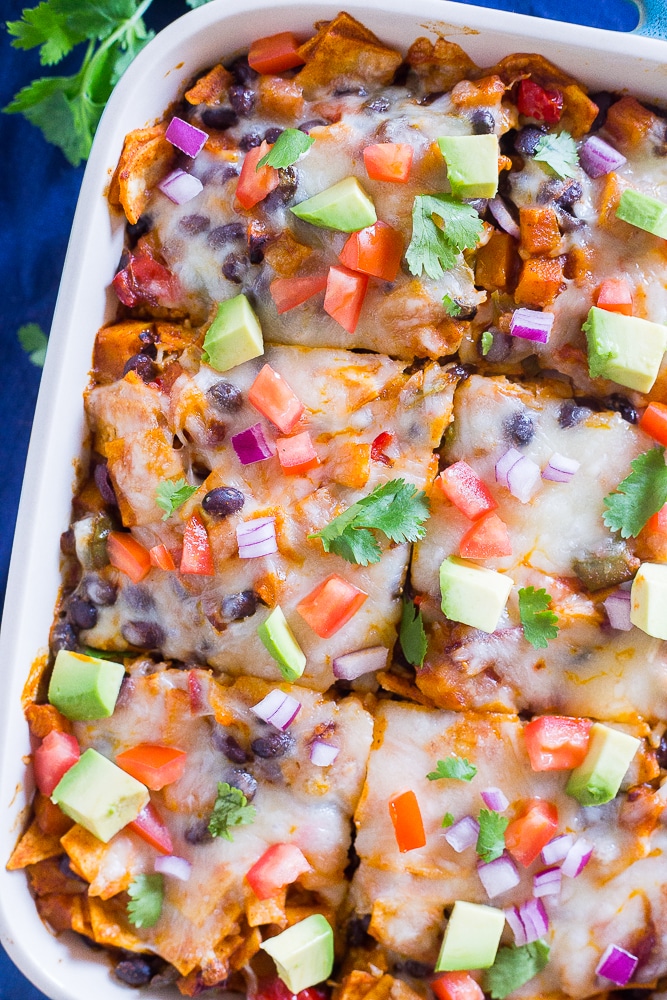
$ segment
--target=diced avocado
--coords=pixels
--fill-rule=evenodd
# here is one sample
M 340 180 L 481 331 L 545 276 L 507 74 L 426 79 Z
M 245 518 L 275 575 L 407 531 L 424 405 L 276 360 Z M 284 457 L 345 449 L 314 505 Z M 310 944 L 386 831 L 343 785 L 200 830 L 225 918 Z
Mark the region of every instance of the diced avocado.
M 76 721 L 86 721 L 110 717 L 113 713 L 125 671 L 123 664 L 61 649 L 57 654 L 48 690 L 49 701 L 68 719 Z
M 647 562 L 641 565 L 632 584 L 630 620 L 633 624 L 652 637 L 667 640 L 667 565 Z
M 506 575 L 493 571 L 452 555 L 444 560 L 440 568 L 440 586 L 442 601 L 441 608 L 447 618 L 490 633 L 495 630 L 512 588 L 513 580 Z
M 217 314 L 206 334 L 203 346 L 203 360 L 219 371 L 223 372 L 264 354 L 264 347 L 262 330 L 258 319 L 245 295 L 242 294 L 219 303 Z
M 355 177 L 348 177 L 290 209 L 297 217 L 320 227 L 346 232 L 355 232 L 375 224 L 377 216 L 373 202 Z
M 325 917 L 320 914 L 313 914 L 274 937 L 267 940 L 261 946 L 274 960 L 280 978 L 292 993 L 296 994 L 329 978 L 333 969 L 334 953 L 334 942 L 332 929 Z
M 616 217 L 638 228 L 660 237 L 667 238 L 667 204 L 659 200 L 632 189 L 625 189 L 622 194 L 616 213 Z
M 445 933 L 435 968 L 435 972 L 448 971 L 463 971 L 490 968 L 495 960 L 505 922 L 503 910 L 492 907 L 458 900 L 454 905 Z
M 258 628 L 258 634 L 262 642 L 270 654 L 278 663 L 283 677 L 289 681 L 293 681 L 302 676 L 306 663 L 306 657 L 296 640 L 281 608 L 277 605 L 269 616 Z
M 67 771 L 54 790 L 51 799 L 66 814 L 106 844 L 116 833 L 136 818 L 149 801 L 149 789 L 94 749 L 88 749 L 72 767 Z
M 610 379 L 620 384 L 644 393 L 650 391 L 656 379 L 667 344 L 667 330 L 665 326 L 642 319 L 592 307 L 583 328 L 587 338 L 589 373 L 592 378 L 601 377 Z
M 495 134 L 464 136 L 445 136 L 437 138 L 438 144 L 447 164 L 447 174 L 453 196 L 460 198 L 491 198 L 496 195 L 498 186 L 498 159 L 499 153 L 498 140 Z
M 565 791 L 585 806 L 601 805 L 613 799 L 616 795 L 629 766 L 640 745 L 640 740 L 628 734 L 596 722 L 591 728 L 588 750 L 584 762 L 572 771 Z

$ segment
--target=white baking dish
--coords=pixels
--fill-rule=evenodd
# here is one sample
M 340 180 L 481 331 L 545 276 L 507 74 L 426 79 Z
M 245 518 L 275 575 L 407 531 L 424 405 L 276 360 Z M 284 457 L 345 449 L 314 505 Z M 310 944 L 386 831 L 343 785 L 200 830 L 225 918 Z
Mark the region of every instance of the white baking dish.
M 136 60 L 117 87 L 100 125 L 81 190 L 64 271 L 37 408 L 17 526 L 0 648 L 3 678 L 0 798 L 5 819 L 0 828 L 0 933 L 2 943 L 18 966 L 38 987 L 55 1000 L 127 997 L 127 989 L 111 979 L 108 962 L 68 934 L 56 939 L 42 926 L 22 872 L 7 873 L 3 868 L 20 832 L 33 790 L 26 762 L 31 745 L 20 707 L 20 693 L 31 663 L 45 648 L 59 585 L 58 538 L 68 525 L 72 484 L 83 437 L 82 394 L 87 382 L 93 340 L 96 329 L 112 316 L 114 306 L 107 290 L 122 248 L 123 220 L 110 218 L 104 194 L 126 132 L 157 119 L 195 73 L 248 45 L 254 37 L 288 29 L 307 35 L 316 20 L 331 18 L 343 6 L 387 42 L 404 50 L 415 37 L 440 33 L 460 43 L 482 67 L 514 51 L 538 51 L 596 89 L 620 89 L 667 104 L 667 43 L 436 0 L 420 0 L 418 15 L 411 0 L 314 0 L 300 3 L 289 0 L 217 0 L 190 13 L 163 31 Z M 152 995 L 175 996 L 175 990 Z

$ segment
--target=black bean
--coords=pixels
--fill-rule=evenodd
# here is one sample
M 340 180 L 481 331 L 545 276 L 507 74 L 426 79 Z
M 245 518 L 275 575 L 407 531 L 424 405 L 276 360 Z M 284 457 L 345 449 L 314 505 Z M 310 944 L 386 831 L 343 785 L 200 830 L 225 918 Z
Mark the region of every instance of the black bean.
M 596 132 L 603 127 L 606 121 L 608 111 L 611 105 L 619 99 L 618 96 L 606 91 L 601 91 L 589 96 L 591 101 L 598 107 L 598 113 L 591 126 L 590 133 Z
M 155 649 L 159 648 L 164 639 L 164 634 L 162 629 L 157 623 L 146 621 L 130 621 L 124 623 L 121 628 L 121 633 L 124 639 L 133 646 L 146 649 Z
M 231 253 L 224 260 L 222 266 L 222 273 L 225 278 L 234 283 L 241 284 L 245 276 L 247 268 L 248 258 L 246 254 Z
M 60 537 L 60 550 L 63 555 L 68 556 L 76 556 L 76 546 L 75 537 L 73 529 L 69 528 L 67 531 L 62 533 Z
M 232 487 L 218 487 L 208 492 L 204 497 L 202 501 L 202 507 L 209 514 L 218 517 L 226 517 L 241 510 L 245 502 L 245 495 L 240 491 Z
M 144 345 L 154 344 L 158 342 L 160 338 L 158 333 L 149 328 L 141 331 L 138 336 L 139 341 Z M 154 357 L 156 355 L 150 355 Z
M 470 119 L 473 129 L 473 134 L 477 135 L 494 133 L 495 127 L 495 120 L 489 109 L 479 109 L 472 114 Z
M 529 415 L 523 410 L 519 410 L 513 414 L 504 421 L 503 428 L 505 435 L 516 445 L 521 446 L 530 443 L 534 435 L 535 431 L 533 422 Z
M 523 374 L 530 378 L 535 378 L 539 376 L 542 370 L 539 356 L 536 354 L 531 354 L 521 360 L 520 363 Z
M 407 974 L 415 978 L 424 979 L 433 974 L 433 966 L 417 961 L 409 959 L 403 963 L 403 968 Z
M 255 755 L 264 759 L 270 759 L 284 756 L 294 745 L 294 739 L 289 733 L 276 731 L 252 741 L 251 748 Z
M 389 99 L 386 95 L 380 95 L 364 104 L 364 109 L 372 112 L 383 113 L 388 111 L 391 103 Z
M 150 982 L 153 975 L 153 971 L 150 964 L 141 955 L 136 955 L 124 959 L 117 964 L 114 970 L 114 975 L 122 982 L 132 986 L 143 986 Z
M 330 123 L 326 120 L 319 118 L 315 118 L 307 121 L 299 125 L 298 128 L 301 131 L 308 134 L 312 128 L 326 126 Z
M 230 64 L 227 68 L 232 74 L 236 82 L 240 84 L 248 84 L 255 80 L 258 75 L 256 71 L 249 66 L 247 56 L 240 56 Z
M 257 596 L 251 589 L 234 594 L 228 595 L 224 597 L 221 603 L 221 611 L 223 618 L 227 621 L 233 621 L 242 620 L 255 614 L 257 607 Z
M 212 229 L 207 235 L 207 242 L 210 247 L 215 250 L 219 250 L 225 245 L 230 242 L 244 239 L 246 235 L 246 228 L 242 222 L 234 222 Z
M 134 248 L 141 237 L 150 231 L 153 225 L 153 221 L 150 215 L 142 215 L 135 224 L 126 224 L 126 232 L 127 242 L 130 248 Z
M 271 127 L 265 131 L 264 136 L 264 141 L 270 144 L 274 144 L 277 140 L 284 130 L 278 127 Z
M 469 205 L 479 214 L 477 215 L 483 216 L 487 209 L 488 203 L 488 199 L 482 198 L 475 199 L 464 200 L 464 203 Z
M 229 88 L 229 97 L 230 103 L 234 111 L 241 117 L 248 117 L 253 111 L 255 106 L 256 96 L 253 91 L 241 85 L 234 85 Z
M 50 645 L 53 652 L 56 653 L 62 650 L 77 650 L 78 644 L 77 633 L 72 625 L 64 620 L 55 624 L 51 632 Z
M 659 766 L 663 769 L 667 769 L 667 729 L 663 734 L 658 748 L 656 752 L 656 759 Z
M 581 229 L 587 225 L 586 221 L 575 216 L 568 211 L 557 205 L 555 206 L 558 219 L 558 223 L 559 227 L 563 233 L 569 233 Z
M 450 368 L 448 370 L 451 375 L 463 381 L 467 379 L 477 371 L 476 366 L 468 364 L 457 363 Z
M 270 212 L 276 209 L 284 206 L 293 199 L 296 193 L 298 185 L 298 180 L 295 170 L 291 167 L 279 169 L 279 185 L 264 199 L 263 204 L 265 211 Z
M 81 584 L 81 590 L 83 595 L 94 604 L 98 606 L 110 606 L 115 603 L 117 595 L 117 588 L 111 582 L 96 574 L 88 574 L 84 578 Z
M 435 102 L 437 100 L 444 95 L 447 91 L 441 90 L 439 91 L 431 92 L 423 96 L 418 102 L 419 105 L 428 106 Z
M 264 258 L 264 251 L 270 240 L 270 236 L 265 233 L 258 234 L 256 233 L 250 233 L 248 240 L 248 259 L 252 265 L 260 264 Z
M 207 396 L 210 402 L 219 410 L 223 412 L 230 413 L 238 412 L 243 407 L 243 397 L 241 391 L 231 383 L 225 380 L 219 380 L 210 387 L 207 391 Z
M 247 772 L 242 770 L 234 770 L 229 777 L 229 784 L 233 787 L 238 788 L 245 796 L 248 802 L 252 801 L 257 791 L 258 783 L 254 776 Z
M 156 344 L 151 341 L 143 343 L 140 349 L 140 354 L 149 358 L 154 361 L 156 360 L 157 356 L 157 349 Z
M 367 96 L 368 92 L 364 86 L 360 85 L 356 86 L 352 86 L 336 88 L 334 91 L 334 96 L 338 97 L 345 96 Z
M 95 466 L 94 475 L 94 479 L 101 496 L 105 503 L 118 506 L 114 488 L 110 479 L 107 466 L 104 462 Z
M 262 137 L 257 131 L 252 131 L 244 134 L 239 141 L 239 148 L 243 151 L 247 151 L 254 147 L 261 145 Z
M 208 829 L 208 819 L 200 819 L 191 824 L 184 832 L 184 839 L 191 844 L 199 844 L 211 841 L 213 839 Z
M 208 128 L 220 131 L 224 131 L 235 126 L 238 122 L 238 115 L 232 108 L 226 107 L 218 107 L 214 108 L 207 108 L 201 114 L 202 123 Z
M 149 612 L 155 608 L 155 600 L 149 589 L 145 586 L 137 584 L 129 584 L 124 588 L 123 595 L 124 599 L 128 606 L 136 610 L 144 612 Z
M 578 405 L 575 400 L 569 399 L 562 404 L 559 410 L 558 417 L 558 421 L 561 428 L 566 429 L 571 428 L 591 415 L 591 410 L 587 407 Z
M 216 420 L 212 420 L 207 423 L 206 430 L 206 441 L 207 445 L 214 448 L 223 443 L 227 435 L 227 428 L 225 424 Z M 210 470 L 206 469 L 202 478 L 205 479 L 210 474 Z M 199 471 L 195 474 L 199 475 Z
M 639 415 L 637 410 L 626 396 L 620 393 L 613 393 L 604 399 L 608 408 L 620 414 L 623 419 L 632 424 L 637 424 L 639 421 Z
M 571 208 L 577 201 L 581 199 L 583 192 L 581 185 L 578 181 L 572 181 L 561 195 L 556 200 L 557 204 L 564 208 Z
M 403 61 L 398 67 L 395 72 L 391 82 L 393 86 L 403 86 L 406 84 L 411 68 L 407 61 Z
M 123 371 L 123 375 L 129 374 L 127 372 L 134 371 L 146 383 L 153 382 L 157 374 L 157 368 L 152 359 L 143 353 L 138 353 L 129 358 L 124 367 Z
M 362 916 L 350 919 L 348 923 L 346 936 L 349 947 L 363 947 L 368 941 L 368 936 L 367 932 L 371 919 L 370 913 Z
M 531 126 L 526 126 L 519 131 L 514 140 L 514 149 L 520 155 L 526 157 L 531 157 L 535 155 L 537 145 L 539 141 L 545 134 L 544 130 Z
M 201 214 L 194 214 L 182 217 L 179 223 L 179 228 L 190 235 L 196 235 L 208 230 L 210 223 L 209 217 Z
M 490 347 L 487 352 L 483 357 L 491 364 L 497 364 L 506 360 L 510 355 L 515 342 L 515 338 L 495 328 L 487 331 L 491 333 L 493 338 Z M 481 337 L 478 344 L 481 352 Z
M 76 628 L 84 630 L 94 628 L 97 622 L 98 616 L 97 606 L 90 601 L 75 593 L 70 598 L 68 604 L 68 616 L 69 620 Z
M 250 758 L 248 754 L 233 736 L 225 732 L 221 726 L 217 726 L 213 731 L 212 738 L 213 744 L 215 748 L 223 753 L 232 763 L 239 764 L 246 764 Z

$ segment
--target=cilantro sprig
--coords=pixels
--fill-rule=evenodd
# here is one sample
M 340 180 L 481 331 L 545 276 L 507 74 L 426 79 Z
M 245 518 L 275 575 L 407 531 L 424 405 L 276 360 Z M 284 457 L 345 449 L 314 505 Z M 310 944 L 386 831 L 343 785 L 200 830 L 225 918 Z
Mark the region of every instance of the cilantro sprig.
M 175 481 L 170 480 L 166 480 L 158 484 L 155 491 L 156 503 L 165 513 L 162 519 L 164 522 L 193 495 L 199 487 L 190 485 L 182 478 Z
M 411 665 L 422 668 L 427 651 L 427 641 L 423 621 L 423 616 L 421 610 L 415 606 L 412 601 L 404 597 L 399 633 L 399 642 L 406 659 Z
M 44 364 L 45 360 L 48 341 L 46 335 L 38 324 L 34 323 L 29 323 L 21 326 L 17 332 L 17 336 L 20 344 L 23 349 L 27 354 L 30 361 L 36 366 L 42 368 Z
M 284 168 L 293 164 L 313 145 L 316 140 L 298 129 L 288 128 L 281 133 L 270 151 L 261 158 L 257 164 L 256 171 L 266 165 L 276 168 Z
M 424 537 L 425 533 L 424 523 L 429 515 L 429 502 L 424 492 L 401 479 L 394 479 L 377 487 L 367 496 L 356 502 L 319 532 L 311 534 L 308 538 L 320 538 L 326 552 L 332 552 L 353 563 L 365 566 L 379 561 L 381 557 L 381 548 L 371 529 L 380 531 L 395 543 L 413 542 Z
M 606 496 L 604 502 L 606 509 L 603 515 L 604 523 L 610 528 L 621 533 L 622 538 L 636 537 L 653 514 L 660 510 L 667 500 L 667 470 L 664 447 L 657 447 L 639 455 L 631 464 L 632 472 L 618 486 L 616 491 Z
M 207 827 L 213 837 L 222 837 L 229 841 L 233 840 L 229 827 L 252 824 L 256 816 L 256 810 L 254 806 L 248 804 L 247 798 L 241 790 L 224 782 L 218 782 L 216 801 Z
M 551 596 L 547 594 L 544 588 L 537 590 L 532 586 L 526 588 L 522 588 L 518 591 L 520 619 L 525 638 L 535 649 L 546 648 L 549 640 L 557 637 L 559 630 L 557 623 L 559 617 L 548 608 L 552 600 Z
M 436 770 L 428 773 L 427 778 L 431 781 L 445 778 L 449 779 L 469 782 L 474 778 L 477 773 L 477 767 L 466 758 L 457 755 L 453 755 L 445 760 L 438 760 Z
M 509 822 L 508 818 L 491 810 L 481 809 L 478 817 L 479 831 L 475 850 L 486 864 L 502 856 L 505 849 L 505 841 L 504 834 Z
M 484 973 L 483 989 L 495 1000 L 504 1000 L 509 994 L 534 978 L 548 963 L 550 948 L 544 941 L 538 940 L 532 943 L 518 947 L 514 946 L 503 947 L 498 950 L 493 966 Z
M 455 266 L 458 254 L 463 250 L 476 246 L 484 225 L 473 207 L 444 194 L 415 196 L 412 215 L 412 237 L 406 253 L 406 259 L 411 273 L 418 277 L 424 272 L 434 280 L 441 278 L 446 270 L 450 270 Z M 435 222 L 436 217 L 442 225 Z
M 127 908 L 129 922 L 138 928 L 155 926 L 160 917 L 163 903 L 164 893 L 163 875 L 159 874 L 140 874 L 135 877 L 130 884 L 127 891 L 130 898 Z
M 576 177 L 576 169 L 579 163 L 579 158 L 575 141 L 567 131 L 563 131 L 557 134 L 547 134 L 540 138 L 535 148 L 534 159 L 544 163 L 558 176 L 562 179 Z

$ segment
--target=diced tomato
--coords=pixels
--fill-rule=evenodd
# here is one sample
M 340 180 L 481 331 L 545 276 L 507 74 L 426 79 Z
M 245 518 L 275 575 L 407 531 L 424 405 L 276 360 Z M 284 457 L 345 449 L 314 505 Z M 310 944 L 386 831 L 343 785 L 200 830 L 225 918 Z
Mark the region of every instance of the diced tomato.
M 663 446 L 667 447 L 667 404 L 656 402 L 650 402 L 639 421 L 639 427 L 647 434 Z
M 41 793 L 49 797 L 65 773 L 80 759 L 80 749 L 77 739 L 72 735 L 56 730 L 51 730 L 34 752 L 33 765 L 36 785 Z
M 479 985 L 468 972 L 447 972 L 437 976 L 431 981 L 430 985 L 438 1000 L 484 1000 L 484 993 Z
M 175 563 L 171 554 L 164 544 L 160 543 L 149 550 L 149 554 L 151 565 L 157 568 L 167 571 L 172 571 L 176 569 Z
M 329 638 L 351 619 L 365 601 L 368 595 L 337 574 L 331 574 L 298 604 L 296 610 L 320 638 Z
M 368 285 L 368 276 L 352 271 L 345 267 L 339 266 L 332 266 L 329 271 L 324 302 L 324 310 L 349 333 L 354 333 L 357 325 Z
M 146 576 L 151 567 L 151 558 L 148 550 L 142 545 L 128 532 L 111 531 L 107 537 L 107 553 L 111 564 L 129 576 L 133 583 L 138 583 Z
M 608 279 L 603 281 L 598 291 L 597 304 L 599 308 L 629 316 L 633 315 L 633 301 L 631 288 L 625 279 Z
M 158 790 L 178 780 L 183 774 L 187 757 L 187 753 L 174 747 L 149 744 L 140 744 L 121 753 L 116 756 L 116 764 L 122 769 L 152 790 Z
M 260 146 L 251 148 L 246 154 L 236 188 L 236 196 L 243 208 L 249 209 L 261 201 L 278 186 L 280 179 L 278 171 L 273 167 L 265 165 L 257 169 L 258 161 L 272 149 L 272 145 L 263 140 Z
M 517 861 L 526 868 L 536 859 L 540 852 L 557 831 L 558 825 L 558 815 L 556 806 L 544 800 L 538 799 L 532 799 L 523 814 L 508 825 L 505 834 L 505 841 L 507 849 Z
M 403 143 L 380 143 L 367 146 L 363 150 L 364 164 L 369 178 L 373 180 L 406 183 L 409 179 L 415 149 L 409 144 Z
M 154 258 L 144 249 L 136 252 L 131 252 L 125 266 L 117 272 L 112 282 L 113 287 L 120 301 L 129 307 L 145 304 L 156 306 L 160 304 L 175 304 L 180 294 L 180 284 L 177 277 L 166 267 Z
M 179 572 L 209 576 L 214 575 L 214 565 L 207 531 L 205 526 L 196 514 L 191 517 L 186 526 L 183 538 L 183 547 Z
M 254 1000 L 330 1000 L 328 991 L 320 987 L 309 987 L 296 994 L 292 993 L 279 977 L 269 979 L 265 978 L 260 979 L 256 988 L 253 992 Z
M 475 521 L 499 506 L 484 483 L 470 466 L 464 461 L 458 461 L 443 471 L 436 480 L 447 498 L 455 506 L 469 519 Z
M 62 837 L 72 826 L 74 821 L 64 814 L 58 805 L 53 803 L 50 798 L 38 792 L 35 797 L 33 805 L 35 813 L 35 818 L 40 829 L 44 834 Z
M 282 471 L 287 475 L 298 475 L 303 474 L 321 464 L 312 443 L 309 432 L 305 431 L 299 434 L 286 438 L 277 438 L 275 443 L 278 457 Z
M 162 853 L 168 855 L 173 853 L 173 845 L 170 832 L 152 802 L 149 802 L 134 820 L 127 827 L 148 843 Z
M 283 434 L 289 434 L 292 430 L 304 411 L 304 405 L 280 374 L 266 364 L 261 370 L 248 391 L 248 400 L 259 412 L 277 426 Z
M 426 838 L 420 808 L 415 793 L 410 790 L 392 798 L 388 803 L 390 816 L 394 827 L 397 844 L 400 852 L 402 853 L 425 846 Z
M 536 771 L 557 770 L 569 770 L 579 766 L 585 758 L 588 748 L 591 722 L 587 719 L 557 716 L 543 716 L 533 720 L 524 727 L 526 746 L 532 769 Z
M 313 869 L 299 848 L 293 844 L 279 843 L 271 846 L 251 868 L 246 875 L 246 879 L 259 900 L 263 900 L 275 895 L 281 888 L 294 882 L 303 874 Z
M 346 242 L 339 256 L 341 263 L 352 270 L 391 282 L 396 279 L 403 253 L 403 238 L 400 232 L 383 222 L 379 221 L 373 225 L 352 234 Z
M 497 558 L 512 555 L 512 545 L 507 526 L 503 520 L 495 513 L 489 513 L 476 520 L 461 538 L 459 551 L 461 557 L 475 559 Z
M 667 534 L 667 502 L 658 512 L 651 516 L 646 526 L 649 531 L 658 533 Z
M 279 278 L 270 283 L 269 290 L 279 315 L 294 308 L 325 289 L 327 284 L 328 273 L 317 275 L 292 278 Z
M 555 124 L 560 120 L 563 108 L 563 94 L 557 90 L 548 90 L 528 79 L 523 79 L 519 85 L 517 99 L 517 107 L 520 113 L 541 122 Z
M 261 74 L 276 74 L 304 64 L 305 60 L 298 53 L 299 43 L 294 34 L 290 32 L 282 32 L 277 34 L 258 39 L 252 43 L 248 55 L 248 62 L 251 68 Z
M 373 441 L 371 445 L 371 460 L 390 466 L 393 464 L 393 460 L 384 453 L 383 449 L 389 447 L 392 443 L 394 439 L 394 435 L 388 432 L 380 432 Z

